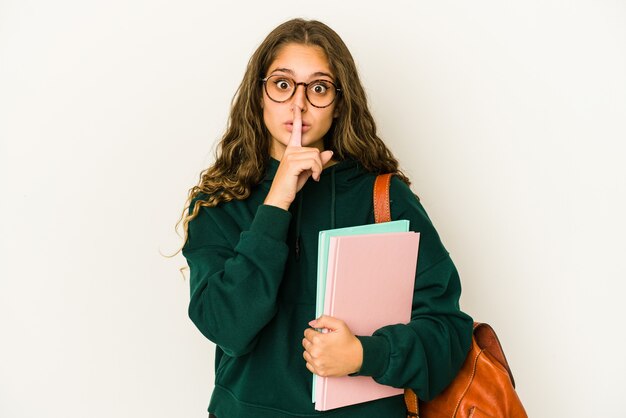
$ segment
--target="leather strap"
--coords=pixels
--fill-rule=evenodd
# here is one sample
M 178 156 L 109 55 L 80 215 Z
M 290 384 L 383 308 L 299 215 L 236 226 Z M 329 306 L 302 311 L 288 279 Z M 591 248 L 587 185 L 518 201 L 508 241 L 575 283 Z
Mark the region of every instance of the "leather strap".
M 404 391 L 404 395 L 405 403 L 407 407 L 407 418 L 419 418 L 419 407 L 418 400 L 417 396 L 413 390 L 406 388 Z
M 374 184 L 373 195 L 374 215 L 376 223 L 387 222 L 391 221 L 389 193 L 390 184 L 392 173 L 382 174 L 377 176 Z

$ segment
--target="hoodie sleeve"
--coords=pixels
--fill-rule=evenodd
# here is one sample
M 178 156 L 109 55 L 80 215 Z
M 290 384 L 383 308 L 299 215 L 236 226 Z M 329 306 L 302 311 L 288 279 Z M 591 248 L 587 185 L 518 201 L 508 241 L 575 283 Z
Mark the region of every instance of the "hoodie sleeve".
M 234 357 L 245 355 L 253 349 L 259 332 L 276 314 L 276 298 L 283 275 L 288 252 L 286 238 L 291 216 L 289 212 L 272 206 L 260 205 L 248 230 L 241 232 L 231 217 L 221 208 L 201 208 L 198 215 L 188 224 L 188 239 L 183 249 L 183 254 L 186 258 L 190 269 L 190 288 L 191 294 L 188 312 L 190 319 L 205 336 L 219 346 L 227 354 Z
M 366 337 L 358 336 L 363 346 L 363 366 L 357 374 L 371 376 L 379 383 L 400 388 L 412 388 L 422 400 L 430 400 L 443 390 L 452 380 L 463 363 L 471 344 L 472 318 L 461 311 L 459 305 L 461 287 L 458 273 L 423 207 L 407 185 L 393 176 L 390 194 L 392 219 L 409 219 L 411 230 L 421 233 L 411 319 L 410 323 L 387 326 Z

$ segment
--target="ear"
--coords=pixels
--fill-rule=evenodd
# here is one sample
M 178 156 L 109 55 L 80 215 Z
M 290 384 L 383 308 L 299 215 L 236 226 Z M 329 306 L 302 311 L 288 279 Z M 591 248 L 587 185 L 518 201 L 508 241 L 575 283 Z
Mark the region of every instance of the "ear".
M 341 113 L 343 106 L 343 104 L 341 100 L 340 100 L 336 103 L 334 104 L 333 117 L 333 118 L 337 118 Z

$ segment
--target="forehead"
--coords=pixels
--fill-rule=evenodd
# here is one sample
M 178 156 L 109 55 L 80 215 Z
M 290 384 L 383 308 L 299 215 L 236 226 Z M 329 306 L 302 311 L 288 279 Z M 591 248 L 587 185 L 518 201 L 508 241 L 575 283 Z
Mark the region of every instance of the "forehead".
M 313 45 L 309 45 L 295 44 L 291 43 L 280 48 L 276 57 L 269 67 L 269 74 L 279 69 L 284 69 L 291 70 L 296 77 L 307 77 L 321 73 L 332 74 L 328 60 L 325 53 L 321 47 Z

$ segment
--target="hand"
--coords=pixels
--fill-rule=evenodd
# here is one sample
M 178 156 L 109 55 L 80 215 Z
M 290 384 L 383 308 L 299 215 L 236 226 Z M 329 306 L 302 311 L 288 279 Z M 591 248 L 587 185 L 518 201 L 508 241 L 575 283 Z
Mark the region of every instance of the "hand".
M 352 333 L 346 324 L 341 320 L 328 316 L 323 316 L 318 319 L 310 322 L 311 327 L 305 330 L 302 345 L 305 349 L 303 356 L 306 361 L 306 366 L 309 371 L 321 377 L 340 377 L 359 371 L 362 365 L 363 357 L 363 349 L 360 341 Z M 312 328 L 320 328 L 328 330 L 328 332 L 320 332 Z
M 321 152 L 316 148 L 306 147 L 302 147 L 302 122 L 301 111 L 298 106 L 294 106 L 294 112 L 293 125 L 290 140 L 286 148 L 268 194 L 264 203 L 282 208 L 287 210 L 295 198 L 296 194 L 304 185 L 310 176 L 318 182 L 324 166 L 329 162 L 332 156 L 332 151 L 325 151 Z

